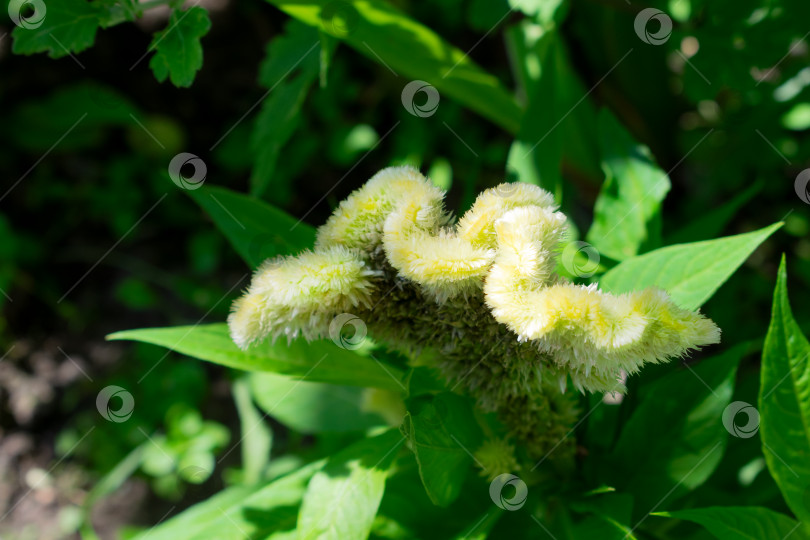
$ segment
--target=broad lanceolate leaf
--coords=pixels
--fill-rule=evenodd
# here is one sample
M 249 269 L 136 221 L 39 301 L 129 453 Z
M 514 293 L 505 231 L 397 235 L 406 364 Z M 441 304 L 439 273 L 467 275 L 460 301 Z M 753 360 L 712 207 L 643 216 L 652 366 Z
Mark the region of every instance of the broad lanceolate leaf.
M 787 516 L 763 507 L 709 507 L 707 508 L 691 509 L 672 512 L 662 512 L 655 515 L 686 520 L 700 524 L 720 540 L 750 540 L 777 539 L 806 540 L 808 536 L 798 529 L 801 524 Z
M 226 323 L 132 330 L 114 333 L 107 337 L 112 340 L 132 340 L 158 345 L 183 354 L 229 367 L 249 371 L 267 371 L 311 381 L 348 385 L 373 387 L 396 391 L 401 391 L 399 380 L 403 375 L 393 366 L 384 367 L 373 359 L 339 347 L 330 341 L 314 341 L 309 343 L 302 339 L 294 340 L 290 343 L 280 340 L 274 343 L 267 341 L 253 346 L 247 351 L 240 350 L 230 338 Z
M 596 247 L 599 252 L 615 260 L 624 260 L 637 254 L 645 243 L 653 239 L 660 239 L 660 220 L 654 218 L 660 211 L 661 204 L 670 187 L 670 182 L 666 173 L 658 167 L 647 147 L 636 142 L 631 135 L 606 108 L 600 112 L 598 120 L 599 143 L 605 180 L 595 204 L 593 224 L 587 235 L 587 241 Z
M 295 253 L 313 245 L 315 237 L 315 230 L 304 222 L 299 223 L 289 215 L 255 198 L 223 188 L 206 186 L 189 192 L 192 197 L 211 217 L 219 229 L 223 232 L 235 249 L 251 268 L 255 268 L 266 259 L 281 255 Z
M 28 55 L 41 52 L 47 52 L 51 58 L 58 58 L 83 51 L 93 45 L 98 28 L 106 23 L 110 15 L 109 9 L 98 2 L 89 2 L 85 0 L 60 0 L 39 3 L 45 8 L 30 15 L 25 11 L 33 5 L 28 2 L 18 2 L 21 13 L 31 17 L 28 21 L 21 20 L 21 25 L 15 28 L 12 34 L 14 40 L 12 49 L 14 53 Z
M 363 431 L 375 426 L 385 425 L 385 421 L 377 414 L 364 410 L 364 393 L 369 390 L 352 386 L 346 386 L 297 380 L 272 373 L 255 373 L 250 375 L 250 384 L 253 395 L 258 404 L 266 413 L 292 429 L 304 433 Z
M 298 538 L 302 540 L 364 540 L 368 537 L 385 488 L 385 481 L 398 450 L 406 440 L 398 430 L 392 429 L 380 435 L 362 440 L 330 458 L 324 468 L 315 474 L 309 484 L 303 500 L 298 520 Z
M 157 80 L 162 83 L 168 77 L 176 87 L 189 87 L 203 64 L 203 51 L 200 39 L 210 31 L 211 23 L 206 9 L 195 6 L 185 11 L 173 10 L 166 28 L 162 31 L 155 34 L 149 49 L 156 51 L 149 64 Z
M 803 522 L 810 524 L 810 344 L 793 318 L 787 294 L 785 261 L 784 256 L 779 269 L 774 296 L 771 321 L 763 351 L 759 402 L 760 430 L 765 458 L 769 469 L 793 513 Z
M 281 149 L 293 134 L 301 119 L 301 107 L 312 84 L 319 75 L 322 44 L 318 30 L 293 19 L 286 26 L 285 33 L 274 39 L 268 46 L 266 58 L 260 68 L 260 83 L 270 92 L 264 99 L 251 136 L 251 144 L 256 160 L 251 176 L 251 193 L 260 197 L 272 183 L 273 175 Z M 283 186 L 274 185 L 274 192 Z
M 306 484 L 315 472 L 325 465 L 325 459 L 307 465 L 260 488 L 236 487 L 229 488 L 190 508 L 166 522 L 144 532 L 135 540 L 230 540 L 236 538 L 260 538 L 266 540 L 277 540 L 293 538 L 299 504 L 305 492 Z
M 463 52 L 447 43 L 433 31 L 410 18 L 387 2 L 379 0 L 350 0 L 337 2 L 332 0 L 269 0 L 275 5 L 292 16 L 343 40 L 358 51 L 376 62 L 382 62 L 399 75 L 404 84 L 410 79 L 425 81 L 435 86 L 442 97 L 452 98 L 510 132 L 518 131 L 522 112 L 512 96 L 502 86 L 498 79 L 480 68 Z
M 614 473 L 609 484 L 633 494 L 637 500 L 636 511 L 649 512 L 656 503 L 666 496 L 669 502 L 702 484 L 716 468 L 723 454 L 728 435 L 721 418 L 732 397 L 737 366 L 748 345 L 743 343 L 720 355 L 667 375 L 641 388 L 640 402 L 624 426 L 611 458 Z
M 482 434 L 473 414 L 472 405 L 469 400 L 448 392 L 435 395 L 421 395 L 408 400 L 408 414 L 405 420 L 405 427 L 418 463 L 420 476 L 430 499 L 439 506 L 447 506 L 458 497 L 463 483 L 472 463 L 471 453 L 480 446 Z
M 696 309 L 709 299 L 716 291 L 766 238 L 782 226 L 781 222 L 768 227 L 748 233 L 706 241 L 669 246 L 626 260 L 609 271 L 600 279 L 600 288 L 615 293 L 627 292 L 653 286 L 666 290 L 678 305 L 686 309 Z

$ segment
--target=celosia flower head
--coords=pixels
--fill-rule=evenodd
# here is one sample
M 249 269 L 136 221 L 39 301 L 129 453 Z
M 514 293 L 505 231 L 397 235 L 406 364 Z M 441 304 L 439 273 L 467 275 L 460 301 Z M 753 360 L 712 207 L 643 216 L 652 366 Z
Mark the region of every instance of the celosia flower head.
M 382 170 L 340 204 L 317 235 L 315 250 L 266 262 L 256 273 L 246 294 L 235 303 L 229 321 L 232 338 L 241 348 L 269 336 L 327 337 L 331 318 L 348 310 L 364 320 L 371 335 L 414 354 L 437 350 L 437 366 L 448 378 L 463 382 L 487 409 L 503 409 L 508 403 L 549 392 L 548 380 L 571 381 L 579 390 L 622 392 L 621 372 L 634 373 L 645 363 L 662 362 L 696 348 L 719 341 L 719 328 L 698 312 L 678 308 L 664 291 L 652 288 L 620 295 L 600 291 L 597 285 L 576 285 L 556 273 L 559 247 L 567 235 L 567 221 L 548 192 L 529 184 L 505 184 L 481 193 L 471 208 L 456 223 L 443 207 L 444 193 L 412 167 L 393 167 Z

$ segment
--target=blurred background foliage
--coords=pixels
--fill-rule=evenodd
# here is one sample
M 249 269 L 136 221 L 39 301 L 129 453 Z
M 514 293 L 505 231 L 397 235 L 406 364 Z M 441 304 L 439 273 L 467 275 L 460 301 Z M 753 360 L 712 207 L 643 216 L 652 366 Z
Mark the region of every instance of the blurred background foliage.
M 92 9 L 96 21 L 60 40 L 28 39 L 7 19 L 0 20 L 0 167 L 5 172 L 0 194 L 0 409 L 1 510 L 24 538 L 57 537 L 82 523 L 72 509 L 85 503 L 99 479 L 113 473 L 126 480 L 130 505 L 108 497 L 95 525 L 106 532 L 128 523 L 154 523 L 251 472 L 239 469 L 238 451 L 215 464 L 229 444 L 241 439 L 231 374 L 149 345 L 106 344 L 103 336 L 115 330 L 224 320 L 231 300 L 247 283 L 248 270 L 197 203 L 168 179 L 167 164 L 178 152 L 193 152 L 207 163 L 206 184 L 254 195 L 313 225 L 321 224 L 339 201 L 384 166 L 409 162 L 449 191 L 448 204 L 460 214 L 481 190 L 507 180 L 537 181 L 556 193 L 584 239 L 591 225 L 611 146 L 625 131 L 648 148 L 672 184 L 637 251 L 755 230 L 784 219 L 785 224 L 715 295 L 703 310 L 721 326 L 725 343 L 761 342 L 766 331 L 777 261 L 786 252 L 795 317 L 805 329 L 810 321 L 810 236 L 810 208 L 794 193 L 794 178 L 810 164 L 810 53 L 807 30 L 810 5 L 801 0 L 676 0 L 648 3 L 672 16 L 673 34 L 660 46 L 643 42 L 633 29 L 640 6 L 620 0 L 447 0 L 389 3 L 464 52 L 456 76 L 481 82 L 482 94 L 468 96 L 416 51 L 396 50 L 398 64 L 382 62 L 372 47 L 400 35 L 380 24 L 376 34 L 352 34 L 361 15 L 341 2 L 330 33 L 299 21 L 307 3 L 208 1 L 180 25 L 202 42 L 204 61 L 191 51 L 184 68 L 171 65 L 171 37 L 160 41 L 160 32 L 178 21 L 161 2 L 70 1 L 49 3 L 47 25 L 73 20 L 71 9 Z M 733 438 L 716 478 L 699 496 L 709 501 L 784 507 L 755 445 Z M 99 423 L 94 402 L 99 389 L 110 384 L 130 385 L 137 380 L 139 398 L 131 422 Z M 339 447 L 346 434 L 301 435 L 274 421 L 274 455 L 292 450 L 317 457 Z M 439 89 L 441 101 L 434 115 L 422 118 L 407 111 L 400 94 L 415 72 Z M 740 367 L 734 398 L 756 403 L 759 361 L 752 355 Z M 51 491 L 15 506 L 34 480 L 46 474 Z M 603 266 L 611 267 L 621 255 L 603 249 Z M 308 433 L 307 421 L 290 414 L 295 429 Z M 42 530 L 20 528 L 38 514 Z M 477 79 L 474 62 L 495 79 Z

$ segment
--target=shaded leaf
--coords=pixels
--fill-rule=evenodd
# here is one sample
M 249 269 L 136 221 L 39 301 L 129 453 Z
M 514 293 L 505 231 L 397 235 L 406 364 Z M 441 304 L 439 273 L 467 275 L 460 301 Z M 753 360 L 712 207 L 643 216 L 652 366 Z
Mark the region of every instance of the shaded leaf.
M 206 186 L 188 193 L 211 217 L 249 267 L 255 268 L 266 259 L 280 255 L 294 253 L 310 247 L 314 244 L 315 230 L 305 223 L 299 223 L 289 215 L 255 198 L 223 188 Z
M 406 429 L 419 466 L 419 473 L 429 497 L 438 506 L 447 506 L 457 498 L 472 463 L 471 455 L 481 444 L 482 433 L 475 419 L 470 400 L 448 392 L 444 392 L 434 396 L 424 395 L 409 399 L 407 404 L 409 412 L 405 420 Z
M 359 431 L 386 424 L 380 416 L 364 410 L 364 389 L 356 387 L 296 380 L 271 373 L 255 373 L 250 376 L 250 387 L 257 402 L 264 411 L 285 425 L 302 433 L 341 432 Z
M 23 25 L 15 28 L 12 33 L 13 41 L 12 51 L 16 54 L 29 55 L 46 51 L 51 58 L 58 58 L 84 51 L 94 44 L 96 32 L 109 15 L 101 4 L 84 0 L 61 0 L 57 2 L 47 2 L 41 25 L 35 28 L 27 28 Z M 20 2 L 20 6 L 32 5 Z M 39 18 L 39 14 L 35 13 L 34 17 Z
M 162 82 L 169 78 L 174 86 L 181 87 L 189 87 L 203 64 L 203 51 L 200 39 L 207 34 L 211 27 L 211 23 L 206 9 L 195 6 L 185 11 L 173 10 L 166 28 L 162 31 L 155 34 L 148 50 L 155 50 L 155 54 L 151 59 L 149 65 L 158 81 Z
M 738 345 L 724 353 L 662 377 L 640 388 L 639 403 L 624 426 L 611 458 L 611 484 L 635 495 L 637 504 L 651 506 L 638 508 L 639 511 L 649 511 L 650 507 L 666 496 L 668 502 L 701 485 L 714 470 L 722 458 L 728 435 L 720 419 L 732 396 L 737 366 L 749 344 Z
M 427 27 L 412 19 L 388 3 L 377 0 L 334 1 L 330 0 L 269 0 L 275 5 L 296 19 L 341 39 L 373 61 L 383 62 L 402 77 L 426 81 L 435 86 L 441 94 L 455 100 L 512 133 L 518 130 L 522 114 L 520 108 L 498 79 L 480 68 L 462 51 L 448 44 L 437 34 Z

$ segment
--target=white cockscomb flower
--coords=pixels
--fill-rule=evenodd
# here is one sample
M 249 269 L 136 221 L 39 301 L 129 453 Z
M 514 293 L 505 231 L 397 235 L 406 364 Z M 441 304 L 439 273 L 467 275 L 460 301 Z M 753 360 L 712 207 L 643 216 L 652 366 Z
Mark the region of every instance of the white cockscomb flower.
M 599 290 L 597 285 L 575 285 L 556 273 L 559 246 L 567 234 L 566 217 L 558 210 L 550 193 L 528 184 L 506 184 L 483 192 L 456 224 L 443 207 L 444 193 L 411 167 L 391 167 L 380 172 L 342 202 L 318 233 L 314 251 L 267 262 L 257 271 L 246 294 L 235 302 L 229 321 L 232 338 L 241 348 L 269 336 L 317 338 L 327 336 L 331 319 L 349 310 L 364 321 L 370 335 L 431 363 L 456 384 L 462 383 L 486 410 L 497 410 L 513 436 L 525 442 L 532 453 L 543 453 L 553 441 L 552 434 L 567 431 L 574 415 L 568 396 L 561 395 L 569 379 L 577 389 L 598 392 L 623 392 L 622 373 L 635 374 L 643 364 L 662 362 L 719 340 L 720 330 L 700 313 L 678 308 L 664 291 L 652 289 L 616 295 Z

